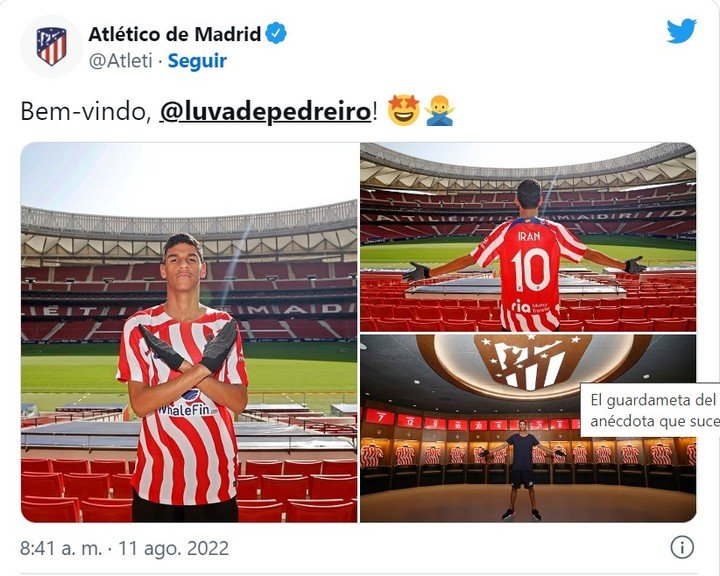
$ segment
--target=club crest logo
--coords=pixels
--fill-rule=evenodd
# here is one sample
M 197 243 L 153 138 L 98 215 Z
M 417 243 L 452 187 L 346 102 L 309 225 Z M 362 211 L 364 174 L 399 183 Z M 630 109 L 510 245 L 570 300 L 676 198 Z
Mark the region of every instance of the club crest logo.
M 569 380 L 592 340 L 592 335 L 571 335 L 513 335 L 497 337 L 475 336 L 474 342 L 489 373 L 495 382 L 527 391 L 539 390 Z
M 53 66 L 67 55 L 67 30 L 63 28 L 48 27 L 37 29 L 36 36 L 36 49 L 38 57 L 49 65 Z

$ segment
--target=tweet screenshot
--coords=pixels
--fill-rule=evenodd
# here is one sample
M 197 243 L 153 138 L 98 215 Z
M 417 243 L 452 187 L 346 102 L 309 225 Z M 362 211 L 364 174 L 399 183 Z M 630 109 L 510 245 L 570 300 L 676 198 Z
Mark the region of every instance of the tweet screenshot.
M 9 575 L 232 574 L 411 574 L 716 576 L 720 571 L 720 258 L 720 6 L 717 0 L 518 0 L 475 2 L 188 1 L 0 0 L 0 57 L 5 77 L 0 95 L 0 215 L 12 281 L 1 284 L 7 311 L 3 340 L 6 392 L 20 415 L 0 420 L 9 450 L 0 476 L 4 501 L 2 548 Z

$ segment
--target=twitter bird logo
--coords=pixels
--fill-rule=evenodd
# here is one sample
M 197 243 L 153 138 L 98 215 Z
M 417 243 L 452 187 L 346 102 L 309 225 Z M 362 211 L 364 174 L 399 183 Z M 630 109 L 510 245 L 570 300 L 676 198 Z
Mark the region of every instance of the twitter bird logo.
M 667 20 L 667 28 L 669 33 L 672 39 L 667 42 L 679 44 L 687 41 L 692 36 L 696 24 L 696 20 L 688 19 L 684 19 L 680 25 L 673 24 L 671 21 Z

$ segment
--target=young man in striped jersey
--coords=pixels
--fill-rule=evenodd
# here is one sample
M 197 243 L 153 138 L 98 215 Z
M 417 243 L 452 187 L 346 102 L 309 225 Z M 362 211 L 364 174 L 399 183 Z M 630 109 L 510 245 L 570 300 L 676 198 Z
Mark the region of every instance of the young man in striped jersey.
M 560 325 L 559 304 L 560 300 L 558 280 L 560 256 L 577 263 L 584 258 L 600 265 L 618 268 L 632 274 L 638 274 L 647 268 L 637 263 L 641 256 L 622 262 L 587 247 L 562 225 L 548 220 L 538 218 L 538 211 L 542 203 L 541 186 L 536 180 L 525 180 L 518 186 L 515 203 L 519 210 L 519 217 L 498 226 L 469 254 L 433 269 L 411 262 L 416 267 L 402 277 L 406 281 L 414 281 L 444 275 L 478 263 L 483 268 L 498 258 L 500 262 L 501 294 L 501 321 L 504 331 L 521 332 L 536 332 L 557 331 Z
M 125 323 L 120 348 L 117 379 L 127 383 L 131 407 L 142 422 L 138 445 L 138 457 L 133 479 L 133 522 L 237 522 L 237 508 L 235 500 L 237 451 L 232 412 L 241 413 L 247 402 L 247 378 L 240 336 L 235 322 L 228 313 L 208 308 L 200 303 L 200 280 L 205 277 L 206 269 L 201 246 L 190 234 L 176 234 L 166 242 L 160 272 L 167 283 L 167 297 L 165 302 L 132 315 Z

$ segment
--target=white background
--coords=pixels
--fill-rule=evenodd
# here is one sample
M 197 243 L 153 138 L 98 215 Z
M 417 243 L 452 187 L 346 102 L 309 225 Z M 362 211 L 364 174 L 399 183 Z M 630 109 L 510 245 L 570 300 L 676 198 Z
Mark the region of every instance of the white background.
M 2 551 L 6 573 L 123 573 L 338 572 L 437 573 L 474 572 L 550 573 L 718 573 L 718 437 L 701 437 L 697 518 L 683 525 L 592 524 L 492 525 L 307 525 L 167 526 L 31 525 L 20 517 L 17 452 L 20 356 L 17 275 L 18 265 L 20 152 L 27 143 L 41 141 L 89 141 L 338 142 L 337 154 L 346 157 L 323 167 L 322 178 L 337 178 L 337 185 L 357 191 L 357 142 L 448 140 L 474 142 L 689 142 L 698 152 L 698 381 L 719 381 L 718 336 L 718 7 L 713 1 L 636 1 L 376 2 L 146 2 L 36 1 L 6 0 L 0 6 L 0 59 L 3 78 L 0 100 L 2 226 L 8 282 L 1 289 L 8 313 L 1 333 L 8 416 L 0 422 L 8 453 L 2 476 L 4 500 Z M 20 122 L 20 100 L 48 105 L 121 104 L 128 98 L 157 118 L 160 102 L 190 98 L 210 105 L 239 105 L 246 99 L 291 105 L 309 98 L 326 102 L 378 103 L 378 121 L 370 125 L 146 125 L 118 122 Z M 164 31 L 173 25 L 191 30 L 197 25 L 222 28 L 282 21 L 289 31 L 285 43 L 185 46 L 82 43 L 75 68 L 52 79 L 38 74 L 25 60 L 23 36 L 53 15 L 61 16 L 85 37 L 93 26 L 137 26 Z M 193 538 L 230 540 L 233 555 L 225 561 L 208 559 L 142 560 L 109 555 L 100 559 L 22 558 L 19 554 L 19 540 L 41 538 L 74 544 L 93 542 L 117 549 L 116 541 L 133 539 L 140 543 L 180 543 Z M 158 67 L 149 70 L 92 71 L 85 58 L 94 51 L 160 54 L 176 51 L 197 54 L 227 53 L 232 59 L 224 70 L 195 73 Z M 396 93 L 414 93 L 424 107 L 433 94 L 445 94 L 455 108 L 453 128 L 427 128 L 422 118 L 411 127 L 397 127 L 384 116 L 385 103 Z M 685 44 L 669 45 L 665 22 L 698 19 L 695 36 Z M 671 539 L 685 533 L 695 541 L 696 551 L 690 560 L 677 560 L 668 552 Z M 267 147 L 257 146 L 253 152 L 266 160 Z M 278 157 L 278 177 L 282 177 L 282 157 Z M 310 175 L 298 185 L 312 185 Z

